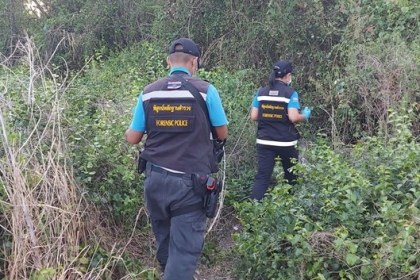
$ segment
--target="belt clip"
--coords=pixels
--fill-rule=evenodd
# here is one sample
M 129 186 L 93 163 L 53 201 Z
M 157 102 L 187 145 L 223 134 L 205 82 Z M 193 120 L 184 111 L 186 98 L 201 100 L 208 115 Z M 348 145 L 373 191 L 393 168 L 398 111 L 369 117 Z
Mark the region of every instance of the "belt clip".
M 207 181 L 206 188 L 207 186 L 207 190 L 212 191 L 215 189 L 217 182 L 217 180 L 211 177 L 209 177 Z

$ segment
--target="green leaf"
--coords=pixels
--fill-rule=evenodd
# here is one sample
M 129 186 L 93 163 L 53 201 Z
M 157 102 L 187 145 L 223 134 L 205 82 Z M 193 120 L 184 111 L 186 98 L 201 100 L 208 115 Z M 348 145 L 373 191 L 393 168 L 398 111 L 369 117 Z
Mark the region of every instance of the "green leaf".
M 395 259 L 399 259 L 402 253 L 402 251 L 403 251 L 401 246 L 399 245 L 394 247 L 393 248 L 393 258 Z
M 353 266 L 354 265 L 358 262 L 360 258 L 356 255 L 350 253 L 346 255 L 346 261 L 349 266 Z

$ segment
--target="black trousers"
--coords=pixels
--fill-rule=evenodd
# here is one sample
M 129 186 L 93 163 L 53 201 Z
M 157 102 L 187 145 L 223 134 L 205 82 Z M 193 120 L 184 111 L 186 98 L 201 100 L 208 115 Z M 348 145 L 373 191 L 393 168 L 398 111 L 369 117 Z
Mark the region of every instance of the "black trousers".
M 289 184 L 293 185 L 296 180 L 296 175 L 288 170 L 293 166 L 292 159 L 298 159 L 299 154 L 296 146 L 282 147 L 273 146 L 257 144 L 256 147 L 257 151 L 258 165 L 258 169 L 257 173 L 255 177 L 252 191 L 251 198 L 261 200 L 264 196 L 267 191 L 273 171 L 276 157 L 280 157 L 282 164 L 284 172 L 284 177 L 288 182 Z

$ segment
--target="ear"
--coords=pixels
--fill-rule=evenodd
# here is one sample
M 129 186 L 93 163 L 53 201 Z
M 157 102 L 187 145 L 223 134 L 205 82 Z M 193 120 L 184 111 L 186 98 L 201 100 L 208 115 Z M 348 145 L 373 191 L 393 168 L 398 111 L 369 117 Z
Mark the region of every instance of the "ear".
M 170 56 L 167 56 L 166 61 L 169 67 L 170 65 L 171 67 L 171 63 L 169 57 Z
M 198 57 L 194 57 L 192 60 L 193 69 L 194 68 L 198 69 Z
M 191 68 L 189 70 L 192 75 L 195 75 L 198 69 L 198 59 L 199 58 L 195 57 L 190 60 L 191 64 L 190 63 L 191 67 L 190 65 Z

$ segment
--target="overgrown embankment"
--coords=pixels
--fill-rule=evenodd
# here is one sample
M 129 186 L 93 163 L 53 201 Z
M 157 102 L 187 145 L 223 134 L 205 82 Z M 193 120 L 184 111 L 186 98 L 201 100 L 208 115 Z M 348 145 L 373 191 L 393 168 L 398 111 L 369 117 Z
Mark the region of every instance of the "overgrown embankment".
M 419 277 L 419 175 L 419 119 L 420 65 L 419 30 L 420 4 L 403 1 L 293 1 L 220 1 L 158 1 L 152 5 L 146 1 L 125 1 L 111 7 L 114 1 L 60 1 L 45 2 L 49 8 L 41 18 L 26 17 L 22 9 L 6 10 L 8 21 L 0 21 L 4 30 L 17 30 L 15 34 L 1 33 L 0 40 L 6 46 L 1 57 L 0 80 L 0 273 L 10 279 L 155 279 L 159 273 L 153 260 L 153 242 L 142 196 L 142 177 L 135 175 L 136 148 L 125 144 L 124 135 L 140 90 L 154 79 L 166 75 L 165 60 L 168 42 L 174 37 L 190 36 L 202 46 L 204 68 L 198 74 L 218 87 L 229 119 L 229 136 L 226 148 L 226 189 L 222 216 L 208 237 L 201 264 L 202 268 L 222 267 L 230 277 L 240 279 L 414 279 Z M 302 179 L 290 196 L 286 191 L 287 186 L 279 180 L 267 199 L 259 205 L 248 200 L 256 165 L 254 148 L 255 126 L 248 117 L 253 95 L 270 71 L 270 64 L 281 57 L 291 59 L 298 70 L 292 80 L 303 105 L 313 107 L 313 118 L 298 127 L 302 135 L 302 164 L 297 167 Z M 234 250 L 227 252 L 219 248 L 220 233 L 228 233 L 232 217 L 239 219 Z M 23 36 L 28 29 L 34 38 Z M 122 21 L 130 24 L 120 28 Z M 8 1 L 9 6 L 20 1 Z

